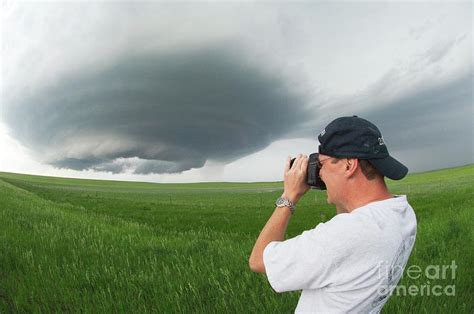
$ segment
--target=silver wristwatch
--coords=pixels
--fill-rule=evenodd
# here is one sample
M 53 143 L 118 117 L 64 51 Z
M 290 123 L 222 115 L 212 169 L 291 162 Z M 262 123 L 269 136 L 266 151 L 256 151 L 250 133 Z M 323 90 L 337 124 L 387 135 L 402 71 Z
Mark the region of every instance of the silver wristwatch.
M 287 207 L 290 209 L 291 213 L 292 214 L 293 214 L 296 208 L 296 205 L 288 199 L 287 198 L 279 197 L 276 202 L 276 206 L 279 207 Z

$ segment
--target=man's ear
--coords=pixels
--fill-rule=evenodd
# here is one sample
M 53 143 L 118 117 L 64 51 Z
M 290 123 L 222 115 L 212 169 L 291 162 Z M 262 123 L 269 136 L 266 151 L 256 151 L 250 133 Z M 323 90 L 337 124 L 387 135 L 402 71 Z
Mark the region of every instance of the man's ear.
M 345 160 L 346 172 L 346 176 L 348 177 L 352 176 L 355 172 L 358 166 L 358 162 L 359 163 L 357 158 L 348 158 L 346 159 Z

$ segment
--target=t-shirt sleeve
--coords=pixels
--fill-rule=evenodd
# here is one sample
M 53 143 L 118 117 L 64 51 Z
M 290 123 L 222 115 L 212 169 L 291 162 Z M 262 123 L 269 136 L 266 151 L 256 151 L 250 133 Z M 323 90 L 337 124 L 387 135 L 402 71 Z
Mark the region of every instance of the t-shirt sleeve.
M 333 231 L 326 224 L 322 223 L 313 229 L 305 232 L 298 236 L 284 241 L 275 241 L 268 244 L 264 250 L 263 259 L 266 271 L 267 277 L 273 289 L 277 292 L 291 291 L 305 289 L 317 289 L 328 285 L 332 282 L 332 278 L 338 267 L 339 261 L 336 247 L 332 235 Z

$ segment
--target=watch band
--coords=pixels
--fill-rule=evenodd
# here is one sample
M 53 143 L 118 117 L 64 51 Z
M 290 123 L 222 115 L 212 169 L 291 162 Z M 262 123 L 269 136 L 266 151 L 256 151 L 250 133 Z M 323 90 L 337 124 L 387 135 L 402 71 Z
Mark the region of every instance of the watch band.
M 279 197 L 275 203 L 277 207 L 287 207 L 290 209 L 291 213 L 292 214 L 293 214 L 296 208 L 296 205 L 288 199 L 283 197 Z

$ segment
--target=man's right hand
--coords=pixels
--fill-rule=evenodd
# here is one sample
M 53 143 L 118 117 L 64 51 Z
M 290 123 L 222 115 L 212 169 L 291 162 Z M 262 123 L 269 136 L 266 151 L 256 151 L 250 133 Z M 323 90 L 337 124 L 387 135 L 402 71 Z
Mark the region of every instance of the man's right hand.
M 291 157 L 288 157 L 285 165 L 284 174 L 284 191 L 282 197 L 286 198 L 296 204 L 299 200 L 311 187 L 307 184 L 307 170 L 309 158 L 305 155 L 299 154 L 291 166 Z

